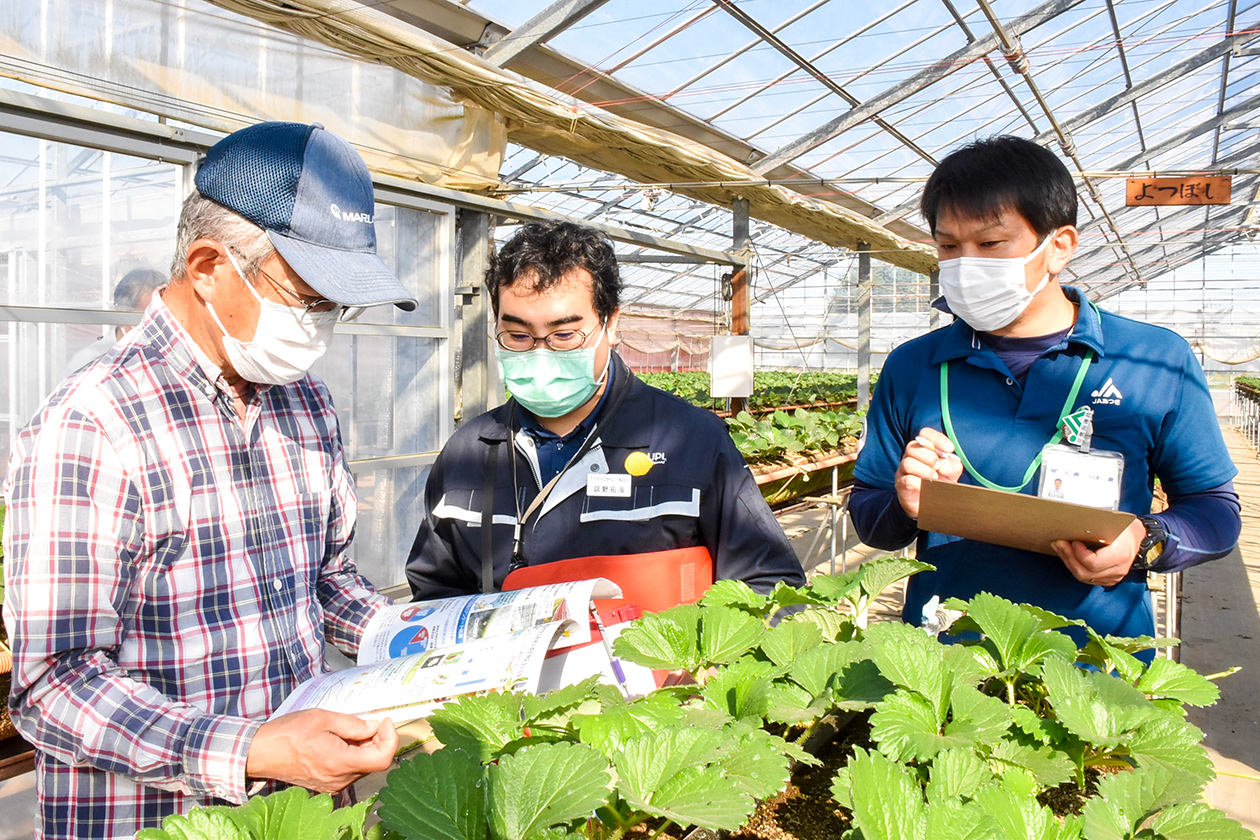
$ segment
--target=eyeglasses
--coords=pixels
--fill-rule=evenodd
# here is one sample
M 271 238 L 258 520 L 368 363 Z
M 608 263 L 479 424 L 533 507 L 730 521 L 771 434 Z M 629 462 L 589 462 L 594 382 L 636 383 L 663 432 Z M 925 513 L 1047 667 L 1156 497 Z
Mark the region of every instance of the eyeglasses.
M 502 330 L 495 335 L 496 343 L 505 350 L 513 352 L 526 352 L 534 349 L 540 341 L 552 351 L 561 351 L 576 349 L 584 345 L 591 332 L 579 330 L 561 329 L 537 338 L 528 332 L 517 330 Z
M 297 305 L 303 308 L 305 315 L 312 312 L 323 314 L 338 310 L 338 320 L 343 322 L 355 320 L 364 311 L 366 307 L 347 307 L 321 296 L 312 296 L 304 295 L 282 284 L 259 266 L 258 271 L 279 293 L 295 301 Z

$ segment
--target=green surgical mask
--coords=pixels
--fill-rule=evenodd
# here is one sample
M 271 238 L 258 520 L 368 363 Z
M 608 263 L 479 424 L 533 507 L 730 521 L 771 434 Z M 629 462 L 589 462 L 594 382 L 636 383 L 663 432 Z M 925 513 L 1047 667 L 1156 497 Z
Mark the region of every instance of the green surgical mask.
M 612 356 L 598 380 L 593 374 L 594 356 L 599 343 L 598 338 L 593 347 L 559 351 L 541 347 L 525 352 L 511 351 L 496 347 L 496 354 L 504 384 L 516 400 L 525 408 L 538 417 L 553 418 L 564 416 L 581 406 L 595 394 L 606 374 Z M 601 328 L 600 338 L 605 331 Z

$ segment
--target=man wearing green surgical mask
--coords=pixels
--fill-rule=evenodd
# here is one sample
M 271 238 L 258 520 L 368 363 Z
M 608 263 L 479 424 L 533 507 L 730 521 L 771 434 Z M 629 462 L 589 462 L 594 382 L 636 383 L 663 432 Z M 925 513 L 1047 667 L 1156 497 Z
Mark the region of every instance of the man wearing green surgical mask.
M 796 585 L 804 582 L 802 568 L 719 418 L 638 380 L 616 353 L 621 281 L 611 243 L 598 231 L 565 221 L 526 224 L 495 256 L 486 277 L 495 316 L 496 353 L 510 401 L 460 426 L 439 455 L 426 485 L 426 510 L 407 564 L 408 580 L 417 599 L 500 589 L 509 570 L 579 557 L 632 555 L 703 546 L 711 557 L 716 578 L 737 578 L 764 592 L 780 580 Z

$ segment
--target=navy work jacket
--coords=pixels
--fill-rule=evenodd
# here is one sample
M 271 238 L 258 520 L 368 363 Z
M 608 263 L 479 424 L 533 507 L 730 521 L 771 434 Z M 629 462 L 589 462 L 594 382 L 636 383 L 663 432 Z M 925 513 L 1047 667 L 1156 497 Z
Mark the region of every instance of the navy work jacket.
M 943 430 L 939 366 L 949 361 L 950 411 L 956 438 L 973 466 L 990 481 L 1007 486 L 1019 485 L 1029 465 L 1055 432 L 1059 415 L 1086 352 L 1095 354 L 1073 407 L 1089 406 L 1094 410 L 1092 447 L 1122 453 L 1125 462 L 1119 509 L 1138 515 L 1150 512 L 1153 482 L 1157 475 L 1172 498 L 1219 487 L 1237 474 L 1222 437 L 1203 372 L 1184 338 L 1169 330 L 1096 309 L 1074 288 L 1064 287 L 1065 295 L 1080 305 L 1077 320 L 1066 339 L 1034 362 L 1022 387 L 997 355 L 961 320 L 901 345 L 890 354 L 875 389 L 854 478 L 874 487 L 890 491 L 906 444 L 924 427 Z M 921 531 L 918 537 L 918 558 L 938 568 L 915 576 L 909 581 L 903 619 L 919 624 L 923 607 L 933 596 L 969 598 L 982 590 L 1083 620 L 1099 633 L 1132 636 L 1153 634 L 1153 615 L 1143 572 L 1137 570 L 1112 587 L 1092 586 L 1076 580 L 1057 557 Z M 1036 495 L 1039 476 L 1035 475 L 1022 492 Z M 978 484 L 966 471 L 960 481 Z
M 528 565 L 586 556 L 633 554 L 704 545 L 714 560 L 715 577 L 743 580 L 760 591 L 769 591 L 779 579 L 796 586 L 804 583 L 803 569 L 720 418 L 639 380 L 614 353 L 614 380 L 595 420 L 593 444 L 563 472 L 539 509 L 527 518 L 522 529 L 522 553 Z M 407 577 L 415 598 L 434 598 L 480 591 L 483 498 L 488 449 L 498 446 L 493 508 L 493 575 L 495 588 L 500 588 L 509 568 L 518 509 L 523 514 L 540 491 L 535 443 L 520 427 L 520 406 L 513 400 L 460 426 L 440 452 L 425 486 L 426 511 L 407 562 Z M 653 464 L 646 474 L 630 477 L 630 496 L 587 495 L 589 476 L 627 474 L 626 458 L 642 452 Z

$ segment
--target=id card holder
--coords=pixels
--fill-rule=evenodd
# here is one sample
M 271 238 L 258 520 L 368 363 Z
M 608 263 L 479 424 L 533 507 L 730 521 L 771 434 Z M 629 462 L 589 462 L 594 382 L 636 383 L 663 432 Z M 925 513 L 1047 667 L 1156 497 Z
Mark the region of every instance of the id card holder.
M 1071 502 L 1092 507 L 1114 510 L 1119 508 L 1125 457 L 1121 453 L 1095 449 L 1083 453 L 1076 445 L 1051 444 L 1043 447 L 1038 494 L 1039 497 Z

